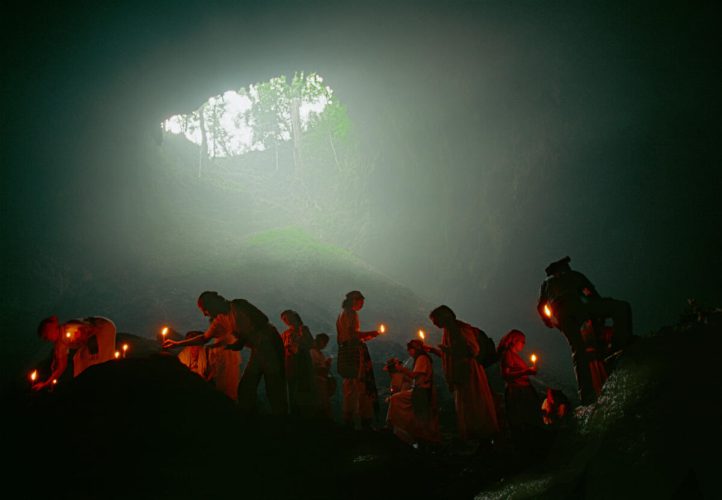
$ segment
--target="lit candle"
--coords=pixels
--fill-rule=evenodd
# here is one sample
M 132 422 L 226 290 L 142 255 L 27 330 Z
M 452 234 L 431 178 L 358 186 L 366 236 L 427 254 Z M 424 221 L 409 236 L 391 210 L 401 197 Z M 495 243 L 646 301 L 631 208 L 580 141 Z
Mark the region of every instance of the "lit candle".
M 378 329 L 379 333 L 384 334 L 386 330 L 386 328 L 384 324 L 381 324 Z
M 121 354 L 120 351 L 115 351 L 114 355 L 115 359 L 119 359 Z
M 161 342 L 162 344 L 165 340 L 169 330 L 170 329 L 166 326 L 165 325 L 161 331 Z
M 530 357 L 531 363 L 532 361 L 533 366 L 536 366 L 537 357 L 536 354 L 532 353 Z
M 29 378 L 32 383 L 34 383 L 37 379 L 38 375 L 38 371 L 37 370 L 33 370 L 30 374 Z
M 545 304 L 544 307 L 544 314 L 549 318 L 553 317 L 552 316 L 552 311 L 548 304 Z
M 57 385 L 58 381 L 57 379 L 53 379 L 52 382 L 53 385 Z
M 127 343 L 124 343 L 122 346 L 122 357 L 125 358 L 126 358 L 126 356 L 129 346 Z
M 419 329 L 418 332 L 418 337 L 423 341 L 421 342 L 425 342 L 425 332 L 421 329 Z

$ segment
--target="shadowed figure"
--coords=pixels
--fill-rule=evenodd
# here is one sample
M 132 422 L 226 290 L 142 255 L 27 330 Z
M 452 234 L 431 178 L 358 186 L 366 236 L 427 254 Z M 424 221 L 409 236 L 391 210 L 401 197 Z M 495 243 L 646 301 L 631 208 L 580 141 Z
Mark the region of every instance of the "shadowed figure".
M 318 396 L 310 350 L 313 346 L 314 340 L 308 328 L 303 322 L 299 314 L 292 310 L 286 310 L 281 313 L 281 319 L 288 327 L 282 334 L 285 357 L 285 369 L 288 388 L 289 409 L 291 414 L 304 417 L 315 416 L 318 410 Z
M 571 269 L 569 256 L 548 265 L 545 270 L 547 277 L 542 284 L 536 310 L 548 328 L 558 328 L 565 336 L 570 346 L 579 395 L 582 404 L 594 403 L 607 376 L 602 361 L 609 350 L 616 351 L 625 347 L 633 338 L 631 308 L 627 302 L 610 298 L 601 297 L 594 286 L 584 274 Z M 605 329 L 603 324 L 607 318 L 612 318 L 613 330 Z
M 40 390 L 58 381 L 68 367 L 68 356 L 73 355 L 73 377 L 77 377 L 88 367 L 114 359 L 115 349 L 116 329 L 115 325 L 110 319 L 102 317 L 90 317 L 82 319 L 76 319 L 60 324 L 56 316 L 52 316 L 43 320 L 38 327 L 37 333 L 40 338 L 54 344 L 53 356 L 50 375 L 46 380 L 35 383 L 32 388 L 36 390 Z
M 499 431 L 496 409 L 492 392 L 483 366 L 479 363 L 478 358 L 481 348 L 479 341 L 480 337 L 475 327 L 457 319 L 455 314 L 448 306 L 442 305 L 433 310 L 429 317 L 435 326 L 443 329 L 442 344 L 438 346 L 441 352 L 444 375 L 450 390 L 454 396 L 459 436 L 464 440 L 478 439 L 484 441 L 492 439 Z
M 323 351 L 328 344 L 330 339 L 328 335 L 324 333 L 319 333 L 315 338 L 310 353 L 314 371 L 314 376 L 318 397 L 317 401 L 318 405 L 318 416 L 329 419 L 332 418 L 331 407 L 331 399 L 335 393 L 337 385 L 336 379 L 330 375 L 330 369 L 332 358 L 324 356 Z

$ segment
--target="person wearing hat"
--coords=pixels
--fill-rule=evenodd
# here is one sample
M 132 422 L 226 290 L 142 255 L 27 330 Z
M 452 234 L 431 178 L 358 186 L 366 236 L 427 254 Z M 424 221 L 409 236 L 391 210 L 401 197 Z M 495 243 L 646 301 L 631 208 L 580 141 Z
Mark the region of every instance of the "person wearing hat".
M 545 325 L 550 328 L 557 328 L 563 333 L 571 348 L 575 375 L 577 380 L 579 396 L 582 404 L 589 404 L 595 401 L 601 389 L 595 378 L 593 368 L 609 349 L 616 351 L 625 347 L 632 339 L 632 325 L 631 308 L 628 302 L 600 296 L 595 287 L 586 276 L 570 267 L 570 257 L 567 256 L 548 265 L 545 270 L 547 276 L 542 284 L 536 309 Z M 614 332 L 609 346 L 604 345 L 594 328 L 589 328 L 589 324 L 602 325 L 607 318 L 612 318 Z
M 367 381 L 368 354 L 364 342 L 372 339 L 379 335 L 379 331 L 360 331 L 360 325 L 358 313 L 364 306 L 365 298 L 360 291 L 355 290 L 347 293 L 342 304 L 342 310 L 337 319 L 336 325 L 339 350 L 337 367 L 339 374 L 343 379 L 343 392 L 342 415 L 345 425 L 350 428 L 355 428 L 355 421 L 356 417 L 360 418 L 362 427 L 370 427 L 374 414 L 374 395 L 369 393 Z
M 412 383 L 411 388 L 395 393 L 390 397 L 387 418 L 387 423 L 397 437 L 409 444 L 419 443 L 426 445 L 432 445 L 440 443 L 441 439 L 439 427 L 439 413 L 437 393 L 433 384 L 433 363 L 428 353 L 428 349 L 421 340 L 413 339 L 407 343 L 407 351 L 414 360 L 413 369 L 410 370 L 397 361 L 393 369 L 395 372 L 404 374 Z

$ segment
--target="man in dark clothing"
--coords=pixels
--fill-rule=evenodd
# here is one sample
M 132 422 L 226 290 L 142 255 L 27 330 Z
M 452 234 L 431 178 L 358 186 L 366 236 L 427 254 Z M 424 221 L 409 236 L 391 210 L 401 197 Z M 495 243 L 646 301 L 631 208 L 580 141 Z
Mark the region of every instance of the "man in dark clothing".
M 552 263 L 545 269 L 547 276 L 541 287 L 537 309 L 541 318 L 549 328 L 557 327 L 564 334 L 571 348 L 575 374 L 577 379 L 579 394 L 582 404 L 588 404 L 597 400 L 590 365 L 600 355 L 600 339 L 596 336 L 582 335 L 581 326 L 588 321 L 601 326 L 608 317 L 612 319 L 614 331 L 611 341 L 611 351 L 619 350 L 628 344 L 632 337 L 631 307 L 627 302 L 609 298 L 601 297 L 594 286 L 585 275 L 570 268 L 570 258 L 566 257 Z

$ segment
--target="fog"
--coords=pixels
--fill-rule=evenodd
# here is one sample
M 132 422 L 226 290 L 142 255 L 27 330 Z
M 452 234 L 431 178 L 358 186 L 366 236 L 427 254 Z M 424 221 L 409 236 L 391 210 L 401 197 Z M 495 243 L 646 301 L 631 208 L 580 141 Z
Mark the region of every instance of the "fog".
M 630 301 L 640 335 L 676 321 L 690 296 L 712 307 L 722 305 L 722 248 L 719 235 L 721 213 L 719 56 L 712 46 L 712 6 L 572 6 L 559 2 L 409 2 L 337 4 L 333 2 L 190 3 L 184 8 L 128 2 L 122 5 L 77 9 L 51 4 L 26 6 L 5 20 L 9 40 L 4 59 L 2 131 L 2 334 L 14 361 L 5 365 L 9 378 L 48 351 L 34 336 L 38 321 L 52 313 L 65 318 L 98 314 L 112 316 L 121 329 L 150 337 L 160 321 L 179 317 L 190 330 L 204 320 L 195 308 L 196 295 L 206 288 L 270 305 L 271 299 L 246 294 L 250 286 L 222 273 L 238 264 L 236 249 L 264 230 L 300 227 L 319 243 L 343 250 L 391 283 L 413 291 L 422 305 L 446 304 L 497 339 L 512 327 L 522 329 L 558 363 L 568 363 L 568 348 L 559 332 L 546 329 L 536 315 L 536 300 L 546 264 L 567 255 L 596 285 L 601 294 Z M 178 142 L 160 136 L 159 124 L 172 115 L 191 112 L 213 95 L 299 71 L 318 72 L 345 106 L 354 134 L 351 176 L 333 177 L 319 171 L 302 180 L 324 205 L 317 219 L 287 203 L 299 191 L 299 179 L 290 177 L 288 156 L 257 192 L 245 177 L 239 190 L 176 174 L 183 170 Z M 367 296 L 369 322 L 384 297 Z M 304 305 L 328 291 L 305 289 Z M 430 327 L 426 316 L 407 319 Z M 337 310 L 342 295 L 336 302 L 318 308 Z M 161 297 L 163 279 L 173 286 Z

